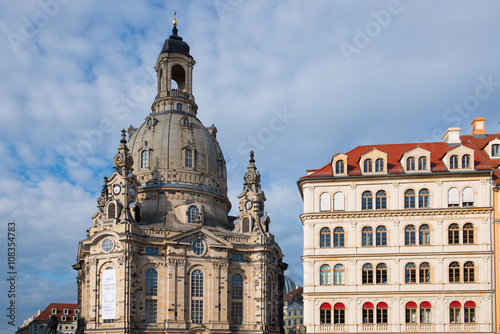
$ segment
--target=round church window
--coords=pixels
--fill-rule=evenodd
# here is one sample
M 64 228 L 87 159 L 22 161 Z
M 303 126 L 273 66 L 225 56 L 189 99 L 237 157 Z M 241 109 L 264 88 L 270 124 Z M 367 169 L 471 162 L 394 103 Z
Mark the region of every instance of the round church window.
M 193 252 L 197 255 L 199 256 L 203 255 L 203 254 L 205 250 L 205 245 L 203 241 L 201 240 L 195 240 L 192 245 Z
M 111 252 L 114 248 L 114 241 L 112 239 L 108 238 L 107 238 L 105 239 L 104 239 L 101 246 L 104 252 Z

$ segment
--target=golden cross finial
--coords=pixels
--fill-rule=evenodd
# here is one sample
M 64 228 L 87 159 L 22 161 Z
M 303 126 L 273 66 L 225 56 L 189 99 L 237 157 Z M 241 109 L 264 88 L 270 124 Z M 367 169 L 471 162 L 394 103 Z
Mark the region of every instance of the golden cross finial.
M 173 25 L 176 26 L 177 25 L 176 14 L 176 9 L 174 12 L 174 16 Z

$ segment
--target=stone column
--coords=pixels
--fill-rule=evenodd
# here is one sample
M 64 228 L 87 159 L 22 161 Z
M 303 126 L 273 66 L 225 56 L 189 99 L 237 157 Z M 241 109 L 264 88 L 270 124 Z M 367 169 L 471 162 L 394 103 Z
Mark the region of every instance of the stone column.
M 188 320 L 187 315 L 187 311 L 188 313 L 190 307 L 189 302 L 190 302 L 188 298 L 190 294 L 186 294 L 187 290 L 190 286 L 185 284 L 186 280 L 186 273 L 185 269 L 186 261 L 184 260 L 177 260 L 177 298 L 176 303 L 177 317 L 177 321 L 181 322 Z

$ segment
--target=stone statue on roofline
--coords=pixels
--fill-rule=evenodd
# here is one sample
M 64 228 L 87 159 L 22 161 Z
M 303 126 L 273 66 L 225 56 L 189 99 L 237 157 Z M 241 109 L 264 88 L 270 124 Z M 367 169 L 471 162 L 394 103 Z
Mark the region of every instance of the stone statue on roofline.
M 51 315 L 49 319 L 47 324 L 48 330 L 47 334 L 57 334 L 58 321 L 55 315 Z

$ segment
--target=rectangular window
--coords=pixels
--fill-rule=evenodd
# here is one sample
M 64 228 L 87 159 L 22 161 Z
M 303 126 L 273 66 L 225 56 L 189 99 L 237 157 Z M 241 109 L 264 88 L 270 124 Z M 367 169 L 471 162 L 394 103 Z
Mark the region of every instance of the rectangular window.
M 420 311 L 420 322 L 423 323 L 431 323 L 431 309 L 429 308 L 421 308 Z
M 376 283 L 379 284 L 385 284 L 388 282 L 387 275 L 387 269 L 385 268 L 380 268 L 382 269 L 377 268 L 376 273 Z
M 381 324 L 385 324 L 388 323 L 388 309 L 386 308 L 377 308 L 377 323 Z
M 363 324 L 372 324 L 374 321 L 374 314 L 373 309 L 365 309 L 364 307 L 363 312 Z
M 464 319 L 465 323 L 475 323 L 475 308 L 473 307 L 465 307 L 464 310 Z
M 458 307 L 451 307 L 450 310 L 450 323 L 459 323 L 461 322 L 460 315 L 460 308 Z
M 417 309 L 415 308 L 406 308 L 406 323 L 416 323 L 417 321 Z
M 146 247 L 146 255 L 157 255 L 159 254 L 159 250 L 158 248 Z
M 243 322 L 243 303 L 241 302 L 232 302 L 231 305 L 231 314 L 232 324 L 237 325 L 241 325 Z
M 201 324 L 203 321 L 203 300 L 192 300 L 191 311 L 191 319 L 193 323 Z
M 243 261 L 243 254 L 232 254 L 232 261 Z
M 146 322 L 152 323 L 156 323 L 157 321 L 157 300 L 155 299 L 146 299 L 145 302 L 145 308 Z
M 321 309 L 320 312 L 320 323 L 331 323 L 331 309 Z

